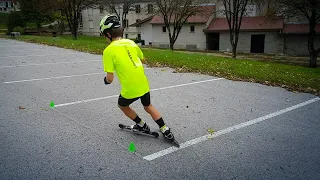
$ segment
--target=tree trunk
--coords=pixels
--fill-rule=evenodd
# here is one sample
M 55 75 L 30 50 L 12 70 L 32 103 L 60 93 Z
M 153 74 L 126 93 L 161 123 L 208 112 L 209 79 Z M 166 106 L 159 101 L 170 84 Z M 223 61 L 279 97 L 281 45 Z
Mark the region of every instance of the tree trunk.
M 316 68 L 317 66 L 317 61 L 318 53 L 314 51 L 314 53 L 313 51 L 310 55 L 309 67 Z
M 236 59 L 237 53 L 237 46 L 234 42 L 232 45 L 232 58 Z
M 76 27 L 73 27 L 73 32 L 72 33 L 74 41 L 75 40 L 77 40 L 77 37 L 78 35 Z
M 170 42 L 170 48 L 173 52 L 174 48 L 174 43 L 172 42 Z
M 36 22 L 38 34 L 40 37 L 41 33 L 40 28 L 41 28 L 41 24 L 37 23 Z

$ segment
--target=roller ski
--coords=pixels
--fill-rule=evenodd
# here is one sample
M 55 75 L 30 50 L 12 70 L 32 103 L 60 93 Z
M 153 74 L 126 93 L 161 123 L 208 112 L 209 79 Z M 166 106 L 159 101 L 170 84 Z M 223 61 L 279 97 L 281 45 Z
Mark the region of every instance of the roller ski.
M 145 127 L 141 127 L 138 125 L 134 125 L 130 126 L 122 124 L 119 124 L 119 127 L 122 129 L 128 130 L 133 132 L 136 133 L 147 135 L 148 135 L 152 136 L 156 138 L 160 135 L 156 132 L 149 131 L 151 130 L 150 129 L 146 124 Z
M 166 130 L 162 132 L 163 135 L 166 140 L 170 142 L 177 147 L 180 148 L 180 144 L 176 141 L 173 134 L 170 130 L 170 128 L 166 128 Z

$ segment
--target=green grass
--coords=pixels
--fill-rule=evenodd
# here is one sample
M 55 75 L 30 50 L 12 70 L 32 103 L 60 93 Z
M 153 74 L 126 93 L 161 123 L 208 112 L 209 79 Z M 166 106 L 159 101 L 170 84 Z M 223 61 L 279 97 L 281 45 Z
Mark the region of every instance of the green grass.
M 154 66 L 166 66 L 175 68 L 180 72 L 198 72 L 234 80 L 238 80 L 254 82 L 270 85 L 280 86 L 290 90 L 313 93 L 319 95 L 320 93 L 320 68 L 311 68 L 275 63 L 260 61 L 240 59 L 233 59 L 225 57 L 219 57 L 210 55 L 206 55 L 199 53 L 173 52 L 169 50 L 163 50 L 147 48 L 142 48 L 149 65 Z M 52 37 L 34 36 L 22 36 L 16 39 L 26 41 L 50 45 L 98 54 L 102 54 L 102 52 L 107 45 L 106 40 L 102 37 L 79 36 L 78 40 L 74 40 L 69 36 Z

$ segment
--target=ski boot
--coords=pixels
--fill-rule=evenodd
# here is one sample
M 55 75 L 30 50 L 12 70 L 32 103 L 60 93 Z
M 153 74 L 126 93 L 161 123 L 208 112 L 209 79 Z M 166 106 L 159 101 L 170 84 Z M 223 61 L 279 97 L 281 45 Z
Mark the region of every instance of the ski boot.
M 131 129 L 134 131 L 138 131 L 146 133 L 150 133 L 150 129 L 149 126 L 145 123 L 143 127 L 139 126 L 141 125 L 136 124 L 131 126 Z
M 163 132 L 162 133 L 166 140 L 170 141 L 172 143 L 178 147 L 180 147 L 179 143 L 175 140 L 174 136 L 170 129 L 171 128 L 168 128 Z

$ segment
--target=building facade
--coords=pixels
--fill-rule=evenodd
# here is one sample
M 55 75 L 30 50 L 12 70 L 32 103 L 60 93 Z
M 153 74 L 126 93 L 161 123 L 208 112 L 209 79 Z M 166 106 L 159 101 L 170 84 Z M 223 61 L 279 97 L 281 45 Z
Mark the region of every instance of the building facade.
M 88 8 L 82 11 L 79 26 L 80 32 L 86 35 L 90 35 L 99 36 L 100 34 L 99 27 L 100 21 L 105 15 L 110 14 L 119 14 L 121 20 L 125 9 L 124 5 L 121 0 L 119 0 L 117 4 L 113 4 L 114 8 L 110 8 L 110 5 L 101 6 L 97 6 L 94 8 Z M 154 14 L 154 9 L 155 7 L 154 0 L 141 0 L 131 4 L 128 8 L 128 13 L 126 14 L 126 18 L 124 18 L 123 26 L 124 30 L 124 37 L 126 38 L 135 39 L 141 36 L 141 32 L 134 26 L 128 26 L 130 25 L 149 17 Z
M 237 52 L 252 53 L 264 53 L 277 54 L 300 55 L 309 55 L 307 46 L 308 22 L 302 18 L 292 18 L 289 20 L 271 20 L 265 17 L 267 7 L 253 4 L 248 4 L 242 22 L 239 34 L 239 39 L 237 47 Z M 224 7 L 221 1 L 210 1 L 214 4 L 203 5 L 204 11 L 210 12 L 205 15 L 196 15 L 189 18 L 182 28 L 174 47 L 176 49 L 203 50 L 226 51 L 231 51 L 232 49 L 228 24 L 224 12 Z M 152 1 L 140 1 L 137 3 L 133 4 L 128 13 L 124 24 L 124 38 L 139 39 L 143 40 L 143 45 L 148 45 L 159 48 L 169 48 L 169 39 L 168 32 L 162 18 L 154 14 L 157 5 Z M 87 9 L 82 12 L 82 20 L 80 24 L 83 34 L 92 35 L 100 35 L 99 28 L 100 20 L 107 14 L 112 13 L 112 10 L 103 7 L 92 9 Z M 317 35 L 315 41 L 315 47 L 320 47 L 320 25 L 318 24 L 316 29 Z M 123 11 L 123 7 L 120 2 L 118 8 L 120 15 Z
M 16 0 L 0 0 L 0 13 L 8 13 L 13 12 L 18 10 L 18 5 Z

